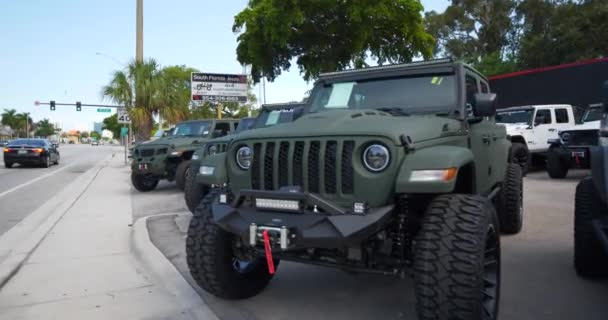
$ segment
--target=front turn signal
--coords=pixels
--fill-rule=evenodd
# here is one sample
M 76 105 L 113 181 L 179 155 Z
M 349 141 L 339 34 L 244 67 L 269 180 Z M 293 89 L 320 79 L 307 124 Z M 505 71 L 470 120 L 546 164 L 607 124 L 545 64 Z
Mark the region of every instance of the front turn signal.
M 412 171 L 410 178 L 410 182 L 440 182 L 438 181 L 448 182 L 452 180 L 456 177 L 459 168 L 447 168 L 449 169 L 417 170 Z

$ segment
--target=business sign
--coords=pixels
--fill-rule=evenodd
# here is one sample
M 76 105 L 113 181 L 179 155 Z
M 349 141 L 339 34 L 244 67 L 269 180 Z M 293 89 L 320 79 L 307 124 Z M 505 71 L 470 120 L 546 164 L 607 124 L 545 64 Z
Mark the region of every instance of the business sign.
M 191 90 L 192 100 L 196 102 L 203 102 L 207 101 L 212 102 L 247 102 L 247 94 L 248 90 L 247 75 L 239 74 L 224 74 L 202 73 L 191 73 Z
M 127 110 L 125 109 L 127 108 L 118 108 L 117 111 L 117 119 L 118 123 L 124 124 L 128 124 L 131 123 L 131 120 Z

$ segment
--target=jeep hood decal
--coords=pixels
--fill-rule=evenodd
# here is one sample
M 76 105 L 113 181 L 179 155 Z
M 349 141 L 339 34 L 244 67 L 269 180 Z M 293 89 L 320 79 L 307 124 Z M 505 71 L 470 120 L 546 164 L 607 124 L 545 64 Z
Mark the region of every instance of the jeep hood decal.
M 350 135 L 357 136 L 383 136 L 392 140 L 397 144 L 401 144 L 399 137 L 403 134 L 409 135 L 415 143 L 441 137 L 446 134 L 455 132 L 460 129 L 460 123 L 452 119 L 431 115 L 394 116 L 385 113 L 369 109 L 367 110 L 339 110 L 308 114 L 291 123 L 285 125 L 243 132 L 235 140 L 253 139 L 303 137 L 336 136 Z

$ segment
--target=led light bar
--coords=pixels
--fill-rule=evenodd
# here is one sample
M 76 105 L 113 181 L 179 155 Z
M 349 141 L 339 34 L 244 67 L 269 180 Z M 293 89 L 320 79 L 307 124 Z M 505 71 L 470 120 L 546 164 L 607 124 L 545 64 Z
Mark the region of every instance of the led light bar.
M 284 200 L 274 199 L 256 198 L 255 201 L 256 208 L 260 209 L 283 210 L 296 211 L 300 210 L 300 204 L 298 200 Z

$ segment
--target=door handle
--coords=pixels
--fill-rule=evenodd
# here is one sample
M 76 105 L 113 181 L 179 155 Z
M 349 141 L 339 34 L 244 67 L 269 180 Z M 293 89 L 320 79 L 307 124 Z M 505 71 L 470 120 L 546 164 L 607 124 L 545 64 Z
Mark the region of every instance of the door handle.
M 482 142 L 484 143 L 488 143 L 489 145 L 490 141 L 490 135 L 482 135 Z
M 547 130 L 550 132 L 554 132 L 557 130 L 555 128 L 551 128 Z
M 498 136 L 494 134 L 493 136 L 492 134 L 492 140 L 495 141 L 498 139 Z

